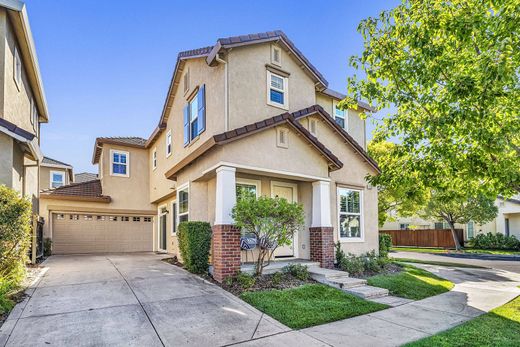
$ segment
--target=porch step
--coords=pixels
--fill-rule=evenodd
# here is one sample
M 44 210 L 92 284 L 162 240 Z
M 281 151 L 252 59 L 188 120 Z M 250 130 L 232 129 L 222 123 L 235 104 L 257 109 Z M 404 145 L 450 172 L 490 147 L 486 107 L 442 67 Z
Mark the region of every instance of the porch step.
M 322 268 L 318 266 L 313 266 L 308 268 L 309 272 L 311 275 L 311 277 L 317 281 L 320 281 L 320 279 L 343 278 L 346 277 L 348 278 L 349 274 L 346 272 L 337 270 Z
M 360 287 L 366 285 L 367 281 L 363 279 L 352 278 L 348 277 L 332 277 L 323 282 L 322 283 L 339 288 L 340 289 L 346 289 Z
M 351 288 L 343 289 L 344 291 L 353 295 L 355 295 L 364 299 L 372 299 L 379 298 L 387 296 L 389 292 L 388 289 L 375 287 L 367 285 L 362 285 L 364 286 L 360 286 Z

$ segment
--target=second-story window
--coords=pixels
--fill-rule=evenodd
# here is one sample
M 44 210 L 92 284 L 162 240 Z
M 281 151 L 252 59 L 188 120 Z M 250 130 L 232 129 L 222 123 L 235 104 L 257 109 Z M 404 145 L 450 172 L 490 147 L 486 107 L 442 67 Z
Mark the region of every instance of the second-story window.
M 157 167 L 157 150 L 155 147 L 152 154 L 152 165 L 153 169 L 156 169 Z
M 184 131 L 184 145 L 187 145 L 201 134 L 205 130 L 206 120 L 205 89 L 205 85 L 202 85 L 198 90 L 196 94 L 188 103 L 184 108 L 183 117 L 184 125 L 183 123 Z
M 123 151 L 111 150 L 111 176 L 120 176 L 129 177 L 129 153 Z
M 170 129 L 167 133 L 166 138 L 166 157 L 168 157 L 171 155 L 172 151 L 172 138 L 171 131 Z
M 337 107 L 335 107 L 334 114 L 335 120 L 338 125 L 340 125 L 343 129 L 347 130 L 347 128 L 348 124 L 346 114 L 347 116 L 347 111 L 345 110 L 340 109 Z
M 65 183 L 65 177 L 64 172 L 56 171 L 52 171 L 51 170 L 50 175 L 51 183 L 50 181 L 51 188 L 57 188 L 63 186 Z
M 17 47 L 15 47 L 14 54 L 14 67 L 13 65 L 14 71 L 14 79 L 18 88 L 19 89 L 20 89 L 22 81 L 22 65 L 21 61 Z
M 271 72 L 272 71 L 267 71 L 267 104 L 285 109 L 288 109 L 288 78 L 284 77 Z

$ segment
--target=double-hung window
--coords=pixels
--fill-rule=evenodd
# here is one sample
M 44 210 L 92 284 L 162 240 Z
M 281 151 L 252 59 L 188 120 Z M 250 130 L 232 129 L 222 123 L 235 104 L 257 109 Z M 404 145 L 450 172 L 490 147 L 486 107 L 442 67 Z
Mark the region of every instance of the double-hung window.
M 362 191 L 346 188 L 338 188 L 338 195 L 339 225 L 339 234 L 340 239 L 351 240 L 363 240 L 363 227 L 362 204 Z
M 285 109 L 288 109 L 288 78 L 279 75 L 267 70 L 267 104 Z
M 257 198 L 260 196 L 260 181 L 256 180 L 244 179 L 237 179 L 236 186 L 236 195 L 237 201 L 243 197 L 244 196 L 251 195 Z
M 65 176 L 64 172 L 56 171 L 51 171 L 50 173 L 51 183 L 50 181 L 51 188 L 57 188 L 64 185 L 65 183 Z
M 129 153 L 123 151 L 111 150 L 111 176 L 120 176 L 129 177 Z
M 154 170 L 157 168 L 157 150 L 155 147 L 152 153 L 152 166 Z
M 178 213 L 179 223 L 181 222 L 188 221 L 189 219 L 189 188 L 187 185 L 186 187 L 179 190 L 178 193 Z
M 205 130 L 206 122 L 205 85 L 201 85 L 196 94 L 188 103 L 184 108 L 183 112 L 184 128 L 184 146 L 188 145 L 192 141 L 196 138 Z
M 347 111 L 345 110 L 340 109 L 336 106 L 335 108 L 334 115 L 336 123 L 342 128 L 346 130 L 347 130 L 348 124 L 347 117 Z
M 166 138 L 166 157 L 168 157 L 171 155 L 172 151 L 172 136 L 171 131 L 170 129 L 167 133 Z

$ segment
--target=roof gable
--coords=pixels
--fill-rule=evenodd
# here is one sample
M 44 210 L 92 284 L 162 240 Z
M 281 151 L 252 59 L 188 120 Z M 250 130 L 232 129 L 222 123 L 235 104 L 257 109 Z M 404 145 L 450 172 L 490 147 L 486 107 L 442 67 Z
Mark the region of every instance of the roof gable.
M 147 140 L 140 137 L 98 137 L 95 143 L 92 161 L 93 164 L 98 164 L 103 144 L 109 144 L 122 146 L 143 149 L 145 149 Z

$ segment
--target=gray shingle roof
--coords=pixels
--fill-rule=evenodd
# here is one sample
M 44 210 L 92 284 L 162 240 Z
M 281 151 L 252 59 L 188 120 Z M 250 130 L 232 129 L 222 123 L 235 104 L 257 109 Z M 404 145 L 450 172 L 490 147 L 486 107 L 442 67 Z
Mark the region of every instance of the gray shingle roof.
M 95 180 L 98 178 L 98 175 L 94 173 L 81 172 L 83 173 L 78 173 L 74 175 L 74 183 L 81 183 L 90 181 Z
M 65 166 L 72 167 L 72 165 L 56 160 L 45 156 L 44 158 L 43 156 L 42 164 L 55 165 Z

